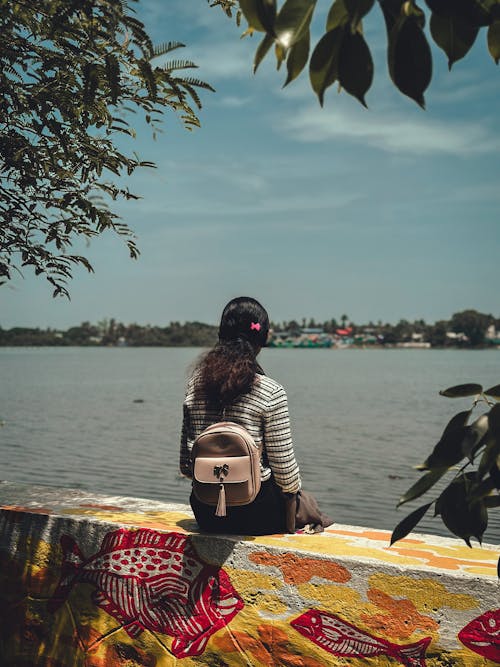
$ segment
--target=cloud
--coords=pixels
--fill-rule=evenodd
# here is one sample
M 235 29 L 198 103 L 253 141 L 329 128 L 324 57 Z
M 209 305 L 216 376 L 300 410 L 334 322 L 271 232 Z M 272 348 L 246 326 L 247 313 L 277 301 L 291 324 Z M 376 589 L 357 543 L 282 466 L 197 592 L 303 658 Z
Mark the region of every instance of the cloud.
M 328 140 L 348 140 L 388 152 L 394 153 L 420 155 L 441 153 L 460 156 L 496 152 L 500 146 L 499 140 L 491 135 L 488 128 L 478 122 L 448 122 L 432 119 L 425 115 L 422 119 L 411 118 L 396 113 L 371 115 L 363 110 L 361 115 L 355 108 L 351 113 L 337 109 L 326 109 L 305 107 L 283 121 L 282 117 L 275 123 L 276 129 L 284 132 L 297 141 L 309 143 L 316 143 Z
M 239 108 L 245 106 L 251 102 L 251 98 L 247 96 L 237 97 L 239 96 L 225 96 L 218 99 L 218 104 L 223 107 L 232 108 Z

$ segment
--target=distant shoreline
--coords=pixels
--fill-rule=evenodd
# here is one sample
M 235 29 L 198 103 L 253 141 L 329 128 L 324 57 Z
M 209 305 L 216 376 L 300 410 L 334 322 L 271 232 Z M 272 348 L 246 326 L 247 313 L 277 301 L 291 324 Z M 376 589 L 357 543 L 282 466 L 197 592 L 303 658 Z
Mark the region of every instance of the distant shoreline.
M 347 350 L 367 351 L 372 350 L 377 351 L 390 350 L 437 351 L 455 350 L 468 351 L 481 351 L 490 350 L 495 351 L 500 350 L 500 346 L 490 345 L 474 346 L 454 346 L 450 345 L 444 346 L 422 347 L 392 344 L 385 345 L 354 345 L 323 347 L 288 347 L 290 348 L 268 346 L 264 349 L 273 350 L 292 350 L 296 351 L 327 350 L 334 352 L 341 352 Z M 180 344 L 162 345 L 112 345 L 90 344 L 12 344 L 13 343 L 5 344 L 0 343 L 0 348 L 21 349 L 21 348 L 30 349 L 50 348 L 59 350 L 76 348 L 101 349 L 159 349 L 163 348 L 168 349 L 210 349 L 211 345 Z
M 301 323 L 295 320 L 269 323 L 269 347 L 292 349 L 300 348 L 311 349 L 323 348 L 342 349 L 468 349 L 500 348 L 500 318 L 473 310 L 466 310 L 456 314 L 448 321 L 443 320 L 430 324 L 421 319 L 413 322 L 401 319 L 397 324 L 383 323 L 353 324 L 345 314 L 340 319 L 340 323 L 334 318 L 324 322 L 303 318 Z M 172 321 L 167 326 L 131 324 L 125 324 L 111 318 L 94 323 L 86 321 L 66 329 L 31 327 L 12 327 L 6 330 L 0 326 L 0 347 L 212 347 L 218 341 L 218 326 L 197 321 Z

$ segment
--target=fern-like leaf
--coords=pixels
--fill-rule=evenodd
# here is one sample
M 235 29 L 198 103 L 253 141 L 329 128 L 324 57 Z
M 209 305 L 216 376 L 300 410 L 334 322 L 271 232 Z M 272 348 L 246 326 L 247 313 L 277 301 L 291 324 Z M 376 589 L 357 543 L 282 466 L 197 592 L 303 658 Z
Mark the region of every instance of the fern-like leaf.
M 146 32 L 142 23 L 138 20 L 130 16 L 126 16 L 123 21 L 131 31 L 135 41 L 141 50 L 145 58 L 151 58 L 154 51 L 154 46 L 149 36 Z
M 155 76 L 150 64 L 148 61 L 143 59 L 144 60 L 140 60 L 138 64 L 140 72 L 145 82 L 149 94 L 152 99 L 156 101 L 157 97 L 157 85 Z
M 174 60 L 168 62 L 161 66 L 162 71 L 171 72 L 177 70 L 184 69 L 195 68 L 199 67 L 195 63 L 189 60 Z
M 197 107 L 199 109 L 203 108 L 202 107 L 201 101 L 197 92 L 194 87 L 193 87 L 184 81 L 183 84 L 184 87 L 191 97 L 191 98 Z
M 178 48 L 184 48 L 185 44 L 175 41 L 168 41 L 170 42 L 165 42 L 154 46 L 152 50 L 152 57 L 156 57 L 167 54 L 174 50 Z
M 192 86 L 195 86 L 211 92 L 215 92 L 215 89 L 209 84 L 201 80 L 195 78 L 189 77 L 182 79 L 182 81 Z
M 106 67 L 106 75 L 110 89 L 110 93 L 111 97 L 113 103 L 116 103 L 120 92 L 120 86 L 119 81 L 120 73 L 120 69 L 117 58 L 114 54 L 107 54 L 105 59 Z

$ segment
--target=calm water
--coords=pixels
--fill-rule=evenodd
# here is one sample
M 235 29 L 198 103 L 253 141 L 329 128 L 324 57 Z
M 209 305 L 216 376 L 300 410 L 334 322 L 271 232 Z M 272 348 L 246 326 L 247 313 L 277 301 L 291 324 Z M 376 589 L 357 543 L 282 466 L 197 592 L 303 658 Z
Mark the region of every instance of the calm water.
M 177 474 L 181 406 L 188 369 L 202 350 L 163 348 L 143 349 L 69 348 L 0 348 L 0 418 L 6 422 L 0 432 L 1 478 L 12 481 L 81 488 L 102 493 L 129 495 L 187 503 L 190 483 Z M 420 499 L 396 512 L 396 500 L 419 476 L 411 467 L 423 461 L 438 439 L 447 419 L 470 404 L 466 399 L 451 400 L 438 396 L 438 390 L 454 384 L 476 380 L 486 387 L 500 382 L 500 351 L 342 350 L 267 350 L 262 351 L 261 361 L 268 374 L 280 381 L 288 392 L 296 454 L 301 467 L 304 487 L 314 491 L 324 509 L 338 522 L 392 529 L 404 516 L 425 501 Z M 500 542 L 500 511 L 493 510 L 485 541 L 496 544 Z M 437 519 L 426 518 L 420 525 L 419 531 L 446 534 Z

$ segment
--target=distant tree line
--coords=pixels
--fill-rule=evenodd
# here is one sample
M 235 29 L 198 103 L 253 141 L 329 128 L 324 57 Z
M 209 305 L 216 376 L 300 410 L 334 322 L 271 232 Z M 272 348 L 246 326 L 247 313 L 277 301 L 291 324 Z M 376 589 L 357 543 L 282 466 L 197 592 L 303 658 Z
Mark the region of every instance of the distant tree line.
M 4 330 L 0 325 L 0 346 L 160 346 L 209 347 L 217 341 L 217 326 L 198 322 L 172 322 L 167 326 L 140 325 L 135 323 L 126 325 L 113 319 L 106 319 L 94 324 L 85 322 L 65 330 L 16 327 Z M 422 319 L 413 321 L 401 320 L 394 325 L 380 321 L 363 324 L 352 323 L 347 315 L 317 323 L 313 318 L 270 323 L 273 331 L 287 331 L 293 334 L 308 328 L 316 328 L 332 334 L 347 326 L 352 329 L 352 335 L 369 333 L 377 340 L 377 344 L 386 345 L 412 341 L 416 337 L 434 347 L 459 347 L 476 348 L 488 345 L 496 338 L 487 337 L 492 328 L 500 337 L 500 318 L 473 310 L 466 310 L 454 314 L 450 320 L 441 320 L 429 325 Z
M 26 328 L 17 327 L 6 330 L 0 327 L 0 346 L 131 346 L 135 347 L 144 346 L 188 346 L 204 347 L 213 345 L 217 338 L 217 327 L 199 322 L 172 322 L 167 326 L 163 327 L 157 326 L 133 324 L 126 325 L 111 319 L 101 321 L 96 324 L 86 322 L 63 331 L 54 329 Z

